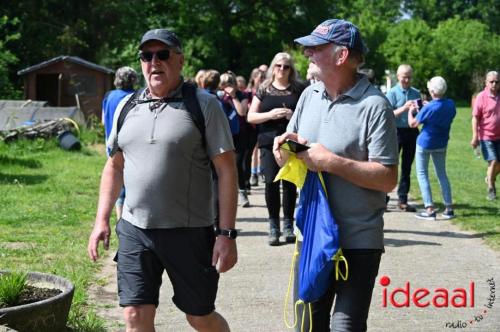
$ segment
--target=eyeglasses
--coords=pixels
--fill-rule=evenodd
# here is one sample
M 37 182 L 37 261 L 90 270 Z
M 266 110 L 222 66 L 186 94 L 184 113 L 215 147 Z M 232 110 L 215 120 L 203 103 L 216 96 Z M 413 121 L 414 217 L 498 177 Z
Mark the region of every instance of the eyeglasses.
M 290 65 L 282 64 L 275 64 L 275 67 L 277 67 L 283 70 L 288 70 L 290 69 Z
M 492 80 L 494 81 L 489 81 L 490 84 L 497 84 L 500 82 L 497 80 Z
M 165 61 L 169 58 L 170 53 L 170 49 L 164 49 L 156 52 L 144 51 L 140 51 L 139 53 L 139 57 L 142 61 L 146 62 L 150 62 L 154 59 L 153 58 L 155 54 L 158 60 Z

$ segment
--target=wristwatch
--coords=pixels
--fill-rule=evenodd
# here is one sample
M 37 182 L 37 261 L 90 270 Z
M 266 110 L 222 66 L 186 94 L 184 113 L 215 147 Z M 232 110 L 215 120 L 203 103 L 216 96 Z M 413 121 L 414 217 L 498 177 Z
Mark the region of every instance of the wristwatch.
M 216 235 L 222 235 L 227 237 L 231 239 L 236 239 L 238 233 L 236 229 L 219 229 L 217 230 L 216 231 Z

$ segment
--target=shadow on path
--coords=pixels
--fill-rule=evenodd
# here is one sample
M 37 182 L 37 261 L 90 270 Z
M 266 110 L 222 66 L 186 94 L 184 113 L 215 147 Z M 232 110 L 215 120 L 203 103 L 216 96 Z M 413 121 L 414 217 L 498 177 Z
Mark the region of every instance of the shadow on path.
M 486 236 L 496 235 L 500 233 L 494 231 L 472 234 L 463 233 L 455 232 L 448 232 L 450 231 L 438 232 L 419 231 L 407 230 L 385 229 L 383 233 L 394 233 L 415 234 L 425 236 L 451 237 L 452 238 L 464 238 L 468 239 L 473 238 L 483 238 Z
M 422 241 L 418 241 L 403 239 L 395 239 L 385 238 L 384 241 L 384 245 L 388 247 L 396 247 L 411 246 L 420 245 L 437 246 L 441 246 L 441 244 L 436 242 Z

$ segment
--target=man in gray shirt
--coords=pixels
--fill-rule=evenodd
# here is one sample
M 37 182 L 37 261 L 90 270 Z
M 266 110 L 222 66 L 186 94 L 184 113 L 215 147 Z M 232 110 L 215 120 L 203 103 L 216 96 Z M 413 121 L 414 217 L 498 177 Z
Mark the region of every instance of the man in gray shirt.
M 374 284 L 383 250 L 383 214 L 385 210 L 385 195 L 395 187 L 397 179 L 397 167 L 398 159 L 395 121 L 391 106 L 386 99 L 368 80 L 366 76 L 357 74 L 358 67 L 364 62 L 363 55 L 367 51 L 357 27 L 345 20 L 331 19 L 321 23 L 310 35 L 294 40 L 305 47 L 304 53 L 314 65 L 319 82 L 311 85 L 303 92 L 285 134 L 275 138 L 273 151 L 279 164 L 284 165 L 288 155 L 280 147 L 288 138 L 311 146 L 308 150 L 296 154 L 305 163 L 309 170 L 323 172 L 330 206 L 339 227 L 340 246 L 349 266 L 349 279 L 336 281 L 332 275 L 329 290 L 317 301 L 312 303 L 312 324 L 315 331 L 356 331 L 365 331 L 367 318 Z M 336 296 L 336 303 L 332 317 L 330 311 Z
M 204 118 L 205 138 L 197 126 L 182 99 L 183 81 L 181 74 L 184 60 L 180 41 L 173 32 L 163 29 L 155 29 L 145 33 L 138 48 L 142 70 L 147 86 L 126 116 L 119 132 L 117 126 L 120 112 L 128 98 L 118 106 L 108 143 L 111 153 L 102 173 L 99 202 L 94 229 L 89 239 L 88 254 L 94 262 L 98 257 L 98 245 L 101 240 L 108 249 L 110 234 L 109 220 L 114 202 L 123 183 L 127 189 L 123 214 L 116 227 L 119 245 L 116 257 L 120 303 L 124 310 L 127 331 L 154 331 L 154 321 L 163 271 L 167 271 L 174 290 L 173 302 L 185 314 L 189 323 L 195 330 L 212 331 L 230 331 L 224 318 L 215 311 L 215 301 L 220 273 L 228 271 L 236 264 L 237 258 L 235 222 L 237 196 L 234 148 L 227 120 L 215 96 L 196 90 L 196 98 Z M 219 231 L 215 235 L 213 226 L 214 214 L 211 201 L 212 183 L 210 161 L 218 176 L 219 208 Z

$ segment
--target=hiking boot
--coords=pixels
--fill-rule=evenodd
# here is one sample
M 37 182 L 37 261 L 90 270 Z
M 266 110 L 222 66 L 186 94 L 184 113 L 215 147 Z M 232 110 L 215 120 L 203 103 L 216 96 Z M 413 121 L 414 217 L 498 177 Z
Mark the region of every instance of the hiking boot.
M 286 243 L 294 243 L 296 239 L 295 233 L 294 235 L 293 230 L 294 229 L 289 229 L 285 228 L 283 231 L 283 236 Z
M 275 246 L 279 245 L 279 238 L 280 234 L 279 230 L 275 229 L 271 229 L 269 235 L 268 240 L 268 244 L 271 246 Z
M 402 202 L 398 203 L 398 208 L 406 212 L 416 212 L 416 208 L 413 206 L 406 203 L 400 203 Z
M 238 203 L 241 207 L 250 207 L 250 203 L 247 196 L 246 192 L 244 190 L 240 190 L 239 192 Z
M 251 186 L 258 186 L 259 183 L 258 176 L 257 174 L 252 174 L 250 178 L 250 182 L 249 180 Z
M 442 218 L 445 219 L 451 219 L 455 218 L 455 215 L 453 210 L 452 209 L 448 209 L 444 211 L 441 215 Z
M 293 220 L 284 220 L 284 223 L 283 236 L 286 243 L 294 243 L 296 239 L 296 237 L 293 230 Z
M 436 220 L 436 211 L 434 211 L 430 212 L 426 210 L 423 210 L 419 212 L 415 215 L 416 218 L 426 220 Z
M 494 188 L 489 188 L 488 190 L 487 199 L 491 201 L 495 200 L 497 198 L 496 193 L 496 189 Z

